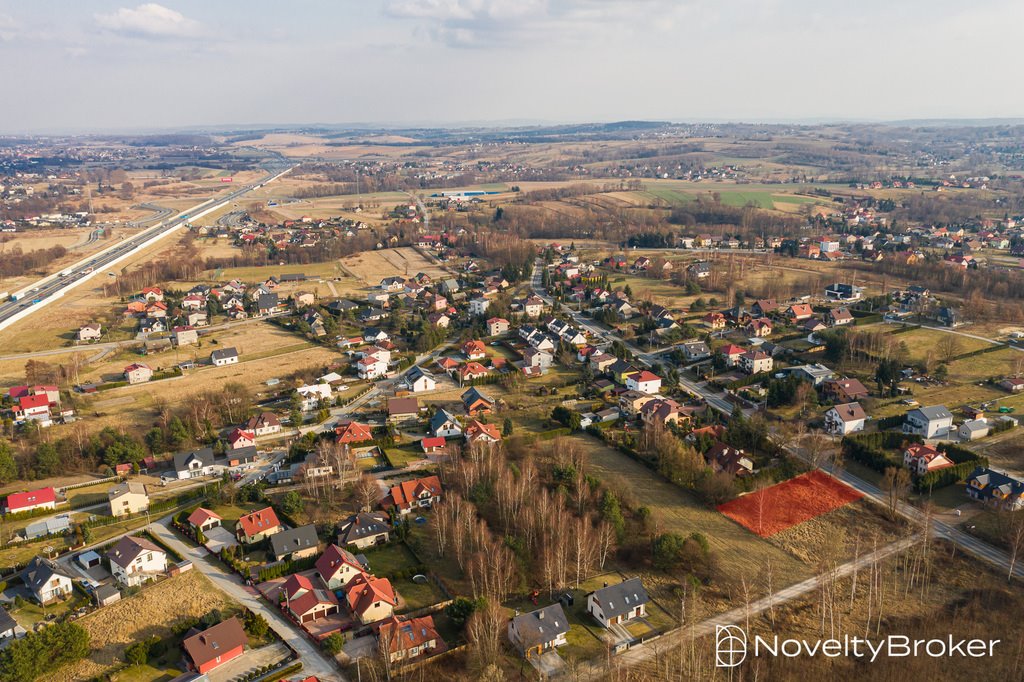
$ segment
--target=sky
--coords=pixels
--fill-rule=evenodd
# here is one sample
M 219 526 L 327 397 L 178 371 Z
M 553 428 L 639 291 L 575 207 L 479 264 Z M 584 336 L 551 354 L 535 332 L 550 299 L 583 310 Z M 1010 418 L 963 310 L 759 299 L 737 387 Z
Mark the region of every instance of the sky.
M 75 0 L 0 0 L 0 133 L 160 130 L 192 126 L 325 124 L 430 125 L 518 121 L 589 122 L 634 119 L 680 121 L 782 121 L 1024 117 L 1024 90 L 1019 84 L 1019 27 L 1024 24 L 1024 2 L 1017 0 L 534 0 L 221 0 L 143 2 Z

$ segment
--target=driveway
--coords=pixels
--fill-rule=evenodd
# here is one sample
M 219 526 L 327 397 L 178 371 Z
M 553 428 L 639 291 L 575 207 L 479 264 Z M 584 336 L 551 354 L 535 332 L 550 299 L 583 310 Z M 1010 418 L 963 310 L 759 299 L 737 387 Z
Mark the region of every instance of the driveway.
M 528 660 L 542 677 L 552 678 L 562 673 L 565 667 L 565 663 L 556 651 L 551 650 L 543 652 L 540 656 L 531 656 Z
M 281 642 L 274 643 L 257 649 L 250 649 L 241 656 L 215 669 L 208 674 L 209 682 L 226 682 L 239 677 L 249 671 L 269 665 L 273 665 L 287 658 L 290 653 L 285 644 Z
M 206 548 L 213 554 L 219 554 L 221 550 L 227 547 L 233 547 L 238 545 L 238 543 L 233 535 L 225 528 L 219 526 L 210 529 L 204 532 L 207 540 L 205 544 Z
M 346 642 L 343 647 L 343 652 L 352 660 L 375 656 L 378 650 L 377 641 L 375 637 L 371 635 L 353 638 Z
M 169 515 L 152 524 L 149 529 L 163 541 L 193 563 L 194 568 L 204 574 L 215 587 L 254 612 L 262 615 L 281 639 L 290 643 L 298 652 L 303 665 L 303 674 L 316 676 L 322 682 L 345 682 L 346 678 L 340 672 L 335 663 L 314 646 L 304 634 L 252 590 L 244 585 L 238 576 L 225 570 L 217 561 L 209 556 L 206 549 L 186 545 L 167 527 L 171 520 Z

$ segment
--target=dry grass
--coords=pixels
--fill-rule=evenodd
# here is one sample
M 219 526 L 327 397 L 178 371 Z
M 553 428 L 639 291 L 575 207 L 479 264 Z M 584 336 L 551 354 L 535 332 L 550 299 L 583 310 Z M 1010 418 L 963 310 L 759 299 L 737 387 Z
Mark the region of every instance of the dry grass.
M 171 625 L 177 621 L 192 617 L 199 617 L 214 609 L 237 610 L 239 606 L 214 587 L 205 576 L 194 570 L 143 589 L 140 593 L 97 611 L 77 621 L 89 634 L 93 651 L 89 658 L 62 668 L 47 677 L 53 682 L 58 682 L 91 679 L 122 660 L 124 649 L 130 644 L 151 636 L 167 637 L 171 632 Z
M 385 277 L 398 275 L 411 277 L 420 272 L 424 272 L 433 278 L 449 275 L 443 268 L 431 261 L 411 247 L 365 252 L 341 259 L 341 263 L 344 269 L 368 285 L 375 286 Z

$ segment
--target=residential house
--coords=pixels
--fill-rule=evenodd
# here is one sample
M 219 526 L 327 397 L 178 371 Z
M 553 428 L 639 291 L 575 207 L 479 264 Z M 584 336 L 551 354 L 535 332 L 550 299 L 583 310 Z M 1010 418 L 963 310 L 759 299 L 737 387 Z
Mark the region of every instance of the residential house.
M 627 375 L 625 384 L 628 389 L 650 394 L 656 394 L 660 392 L 662 380 L 659 376 L 647 370 L 643 370 Z
M 0 643 L 6 642 L 26 633 L 25 629 L 20 626 L 8 612 L 6 608 L 0 606 Z
M 301 573 L 295 573 L 288 577 L 281 589 L 284 600 L 285 609 L 301 624 L 314 622 L 338 612 L 339 608 L 338 599 L 332 591 L 315 587 L 310 579 Z
M 1024 391 L 1024 378 L 1016 377 L 1010 377 L 999 382 L 999 386 L 1005 390 L 1012 393 L 1016 393 Z
M 810 382 L 816 387 L 833 378 L 835 373 L 825 365 L 818 363 L 785 368 L 786 374 L 795 374 L 802 380 Z
M 364 566 L 357 557 L 347 550 L 331 543 L 315 563 L 317 572 L 324 585 L 331 590 L 336 590 L 345 586 L 357 575 L 366 571 Z M 347 543 L 362 547 L 381 543 L 371 542 L 367 544 Z
M 640 416 L 642 421 L 646 424 L 665 426 L 669 424 L 678 423 L 681 416 L 679 403 L 672 399 L 660 398 L 655 398 L 644 403 L 640 409 Z
M 337 541 L 340 546 L 353 546 L 361 549 L 387 543 L 391 529 L 389 518 L 386 514 L 378 512 L 360 512 L 349 517 L 340 523 L 338 532 Z
M 417 397 L 406 397 L 402 398 L 392 398 L 387 401 L 388 422 L 402 422 L 414 420 L 419 417 L 420 409 Z
M 974 499 L 997 508 L 1010 511 L 1024 509 L 1024 482 L 1009 476 L 984 467 L 978 467 L 967 479 L 966 490 L 967 494 Z
M 472 361 L 458 367 L 456 373 L 461 383 L 469 382 L 481 378 L 485 377 L 489 374 L 489 370 L 478 362 Z
M 726 329 L 726 318 L 721 312 L 709 312 L 703 316 L 702 321 L 703 326 L 714 331 Z
M 435 475 L 402 482 L 391 487 L 381 503 L 382 508 L 386 510 L 393 508 L 403 515 L 417 508 L 429 508 L 441 499 L 442 489 L 439 478 Z
M 35 420 L 44 423 L 49 421 L 52 415 L 50 402 L 45 394 L 36 394 L 32 395 L 26 395 L 19 397 L 12 411 L 16 421 L 24 421 Z
M 272 507 L 268 507 L 241 516 L 236 526 L 236 534 L 240 543 L 251 544 L 258 542 L 279 532 L 283 529 L 281 524 Z
M 136 482 L 125 482 L 108 489 L 108 501 L 112 517 L 125 516 L 142 512 L 147 510 L 150 503 L 145 484 Z
M 492 317 L 486 321 L 489 336 L 495 336 L 503 334 L 509 331 L 510 325 L 509 321 L 503 318 L 497 317 Z
M 28 564 L 21 574 L 23 582 L 37 602 L 44 605 L 71 595 L 73 591 L 73 583 L 71 575 L 57 562 L 37 555 Z
M 749 321 L 745 327 L 745 333 L 756 338 L 763 338 L 771 335 L 773 329 L 773 325 L 770 319 L 766 318 L 756 318 Z
M 255 446 L 256 440 L 256 436 L 255 432 L 249 430 L 235 427 L 230 433 L 228 437 L 228 444 L 230 449 L 237 449 Z
M 761 300 L 757 300 L 751 307 L 751 312 L 758 317 L 765 317 L 776 312 L 781 308 L 775 299 L 763 299 Z
M 183 479 L 214 475 L 222 468 L 215 461 L 215 457 L 212 448 L 203 448 L 195 450 L 175 453 L 173 460 L 174 468 L 178 478 Z
M 855 432 L 862 431 L 867 417 L 861 405 L 855 402 L 837 405 L 829 409 L 824 415 L 825 431 L 832 434 L 844 436 Z
M 460 349 L 467 360 L 480 360 L 487 357 L 486 349 L 482 341 L 476 340 L 471 340 L 464 343 Z
M 602 352 L 598 352 L 591 355 L 588 360 L 589 363 L 594 372 L 601 373 L 606 371 L 617 362 L 617 358 L 615 356 Z
M 593 616 L 603 627 L 608 628 L 613 625 L 627 622 L 635 618 L 646 616 L 646 605 L 650 599 L 639 578 L 631 578 L 620 583 L 604 587 L 587 594 L 587 612 Z
M 628 418 L 634 418 L 640 415 L 642 409 L 645 404 L 655 399 L 655 396 L 635 390 L 627 390 L 619 395 L 618 400 L 619 411 Z
M 494 406 L 494 400 L 487 394 L 475 387 L 472 387 L 462 394 L 461 399 L 468 415 L 475 416 L 482 414 L 489 414 L 492 410 Z
M 726 367 L 735 367 L 740 365 L 742 356 L 746 351 L 741 347 L 732 344 L 728 344 L 717 351 L 723 357 Z
M 800 322 L 809 319 L 813 316 L 813 310 L 811 304 L 793 304 L 786 311 L 786 317 L 793 322 Z
M 172 329 L 171 338 L 173 344 L 178 347 L 186 345 L 191 345 L 198 344 L 198 333 L 196 329 L 188 324 L 184 326 L 176 326 Z
M 137 384 L 150 381 L 153 375 L 153 370 L 144 363 L 133 363 L 124 368 L 124 374 L 126 381 L 130 384 Z
M 385 350 L 376 350 L 366 354 L 358 360 L 356 365 L 357 373 L 360 379 L 373 380 L 385 376 L 388 372 L 390 361 L 390 352 Z
M 438 633 L 431 615 L 414 618 L 393 615 L 380 623 L 377 629 L 378 646 L 381 652 L 386 654 L 389 662 L 393 664 L 414 659 L 423 656 L 427 656 L 446 647 L 444 641 Z
M 338 422 L 335 427 L 336 441 L 341 444 L 349 444 L 365 442 L 374 440 L 370 426 L 351 420 L 347 420 Z
M 316 528 L 312 523 L 300 527 L 281 531 L 270 536 L 271 553 L 277 561 L 295 560 L 315 555 L 319 548 L 319 540 L 317 535 Z
M 39 509 L 56 509 L 56 492 L 52 486 L 25 492 L 13 493 L 7 496 L 4 506 L 4 514 L 16 514 L 28 512 Z
M 245 429 L 252 432 L 257 438 L 278 433 L 281 431 L 282 427 L 280 420 L 276 414 L 264 411 L 250 418 L 245 425 Z
M 715 472 L 725 472 L 738 477 L 751 475 L 754 470 L 754 463 L 743 450 L 734 448 L 717 440 L 703 455 L 705 459 Z
M 376 622 L 391 617 L 398 602 L 397 597 L 389 580 L 385 578 L 378 578 L 366 573 L 360 573 L 344 589 L 347 603 L 350 611 L 364 625 Z
M 953 416 L 945 406 L 916 407 L 905 415 L 905 420 L 902 428 L 904 433 L 912 433 L 920 435 L 926 439 L 939 438 L 947 436 L 952 426 Z
M 480 443 L 489 445 L 501 441 L 501 434 L 496 425 L 490 424 L 485 424 L 476 420 L 472 420 L 466 427 L 464 431 L 464 437 L 468 445 L 474 445 Z
M 832 400 L 841 403 L 845 403 L 852 402 L 864 399 L 869 396 L 869 392 L 859 380 L 847 378 L 826 380 L 822 385 L 825 396 Z
M 198 633 L 185 638 L 182 645 L 190 669 L 203 676 L 220 666 L 242 655 L 248 643 L 248 637 L 238 617 L 233 616 Z
M 903 457 L 904 463 L 916 477 L 930 472 L 952 467 L 955 463 L 942 453 L 933 447 L 926 444 L 915 443 L 910 445 L 904 450 Z
M 301 385 L 295 391 L 301 396 L 301 409 L 308 412 L 319 408 L 322 401 L 329 404 L 332 398 L 332 389 L 330 385 L 325 383 Z
M 166 573 L 167 568 L 167 556 L 165 551 L 151 541 L 143 537 L 124 536 L 108 551 L 106 555 L 110 562 L 111 572 L 117 582 L 128 587 L 137 586 Z
M 462 435 L 462 430 L 461 426 L 454 415 L 443 409 L 438 409 L 431 417 L 429 421 L 429 431 L 432 436 L 446 438 L 457 437 Z
M 80 327 L 77 333 L 77 339 L 80 341 L 87 341 L 98 340 L 102 334 L 102 326 L 98 323 L 90 323 Z
M 432 373 L 421 367 L 415 366 L 405 375 L 405 384 L 411 392 L 416 393 L 434 390 L 436 387 L 436 380 Z
M 743 353 L 740 357 L 740 368 L 748 374 L 756 374 L 764 372 L 770 372 L 773 367 L 773 358 L 762 351 L 755 350 Z
M 705 342 L 701 341 L 692 341 L 681 344 L 680 347 L 687 362 L 695 362 L 711 357 L 711 351 Z
M 831 309 L 825 313 L 824 318 L 826 324 L 830 326 L 841 326 L 851 324 L 855 321 L 853 316 L 847 307 L 839 307 Z
M 519 653 L 528 659 L 567 643 L 566 636 L 569 632 L 570 626 L 560 603 L 556 602 L 550 605 L 525 614 L 517 614 L 510 619 L 508 625 L 508 638 Z
M 825 297 L 831 300 L 842 301 L 857 301 L 862 297 L 864 288 L 846 283 L 834 283 L 825 288 Z

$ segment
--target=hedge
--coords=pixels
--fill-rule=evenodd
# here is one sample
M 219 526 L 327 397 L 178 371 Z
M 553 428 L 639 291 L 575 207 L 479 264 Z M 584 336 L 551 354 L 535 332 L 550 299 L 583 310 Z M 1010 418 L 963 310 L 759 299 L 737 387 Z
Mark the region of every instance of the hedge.
M 845 456 L 864 465 L 878 472 L 882 472 L 891 467 L 899 467 L 903 465 L 902 456 L 891 451 L 901 448 L 908 443 L 922 443 L 921 437 L 914 434 L 904 434 L 896 432 L 878 432 L 844 437 L 841 442 L 842 451 Z
M 924 492 L 954 484 L 970 475 L 978 466 L 987 466 L 987 459 L 983 464 L 980 460 L 960 463 L 953 466 L 926 473 L 915 480 L 914 487 L 917 492 Z
M 164 541 L 153 533 L 148 530 L 143 530 L 141 535 L 145 537 L 164 550 L 167 554 L 178 562 L 184 561 L 184 557 L 178 552 L 171 547 Z

